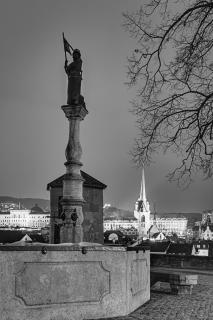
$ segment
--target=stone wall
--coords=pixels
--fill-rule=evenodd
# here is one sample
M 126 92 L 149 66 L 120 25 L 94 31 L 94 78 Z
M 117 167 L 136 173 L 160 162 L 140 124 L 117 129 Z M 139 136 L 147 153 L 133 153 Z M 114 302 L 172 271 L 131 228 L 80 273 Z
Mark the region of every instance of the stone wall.
M 175 255 L 155 254 L 151 254 L 150 258 L 150 262 L 151 266 L 161 267 L 180 268 L 188 269 L 207 270 L 213 270 L 213 257 L 203 256 L 193 256 Z
M 83 241 L 88 242 L 94 242 L 104 244 L 103 231 L 103 190 L 94 188 L 83 187 L 83 197 L 86 201 L 83 207 L 84 220 L 83 225 L 84 238 Z M 58 202 L 62 194 L 62 187 L 58 188 L 52 188 L 50 191 L 50 198 L 51 216 L 50 239 L 50 243 L 59 243 L 59 240 L 57 236 L 57 233 L 59 234 L 59 230 L 57 231 L 57 226 L 54 222 L 54 218 L 58 218 L 58 206 L 59 208 Z
M 103 227 L 103 190 L 99 189 L 92 188 L 88 188 L 84 187 L 83 190 L 83 198 L 84 198 L 86 202 L 83 208 L 84 219 L 83 223 L 84 241 L 89 242 L 94 242 L 103 244 L 104 243 L 104 239 L 103 234 L 104 234 Z
M 136 251 L 126 251 L 124 247 L 116 248 L 97 246 L 89 246 L 82 248 L 77 245 L 73 246 L 59 245 L 35 246 L 31 245 L 23 247 L 7 246 L 0 246 L 0 284 L 1 288 L 0 299 L 0 308 L 1 320 L 78 320 L 127 315 L 150 299 L 150 277 L 149 250 Z

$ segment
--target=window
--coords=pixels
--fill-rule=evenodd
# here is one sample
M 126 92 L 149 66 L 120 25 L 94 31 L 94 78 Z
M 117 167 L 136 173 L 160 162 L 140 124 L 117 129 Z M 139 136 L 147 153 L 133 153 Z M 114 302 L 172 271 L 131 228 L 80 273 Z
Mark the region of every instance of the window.
M 145 217 L 144 214 L 141 218 L 141 222 L 145 222 Z

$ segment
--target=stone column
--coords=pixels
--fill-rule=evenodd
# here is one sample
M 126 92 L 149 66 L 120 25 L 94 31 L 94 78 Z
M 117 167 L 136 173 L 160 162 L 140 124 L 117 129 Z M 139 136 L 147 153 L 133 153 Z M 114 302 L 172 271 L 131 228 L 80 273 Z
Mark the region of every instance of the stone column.
M 65 162 L 66 172 L 65 177 L 63 181 L 63 197 L 61 201 L 62 209 L 63 207 L 61 218 L 63 222 L 61 227 L 60 234 L 60 242 L 63 243 L 67 242 L 76 243 L 83 241 L 83 228 L 82 230 L 83 214 L 82 207 L 84 203 L 83 194 L 83 179 L 81 175 L 80 170 L 82 164 L 80 161 L 82 153 L 82 149 L 80 143 L 80 122 L 84 119 L 88 112 L 86 109 L 84 104 L 80 105 L 66 105 L 62 106 L 62 110 L 64 111 L 65 115 L 69 121 L 69 137 L 68 142 L 65 153 L 67 162 Z

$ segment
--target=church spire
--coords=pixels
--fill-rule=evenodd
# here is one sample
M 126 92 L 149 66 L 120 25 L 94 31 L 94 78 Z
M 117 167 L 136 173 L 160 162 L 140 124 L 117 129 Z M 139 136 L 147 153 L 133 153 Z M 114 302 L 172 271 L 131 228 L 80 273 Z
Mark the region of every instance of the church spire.
M 142 166 L 142 173 L 141 186 L 139 200 L 142 200 L 144 204 L 145 202 L 146 204 L 147 199 L 146 201 L 146 196 L 145 183 L 145 179 L 144 166 Z
M 134 216 L 138 221 L 138 232 L 139 238 L 145 236 L 147 237 L 148 235 L 149 230 L 150 226 L 150 213 L 149 202 L 148 202 L 146 197 L 145 180 L 145 173 L 144 166 L 142 166 L 142 174 L 141 181 L 140 194 L 138 199 L 135 204 Z

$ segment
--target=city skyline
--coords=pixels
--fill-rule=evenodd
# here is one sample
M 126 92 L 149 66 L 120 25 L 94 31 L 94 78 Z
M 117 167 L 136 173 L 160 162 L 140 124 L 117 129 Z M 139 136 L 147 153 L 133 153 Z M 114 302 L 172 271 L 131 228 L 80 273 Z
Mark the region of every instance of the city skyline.
M 122 29 L 122 12 L 135 10 L 140 6 L 141 0 L 110 0 L 72 1 L 64 0 L 59 2 L 54 0 L 38 1 L 20 0 L 16 2 L 10 0 L 3 3 L 0 16 L 2 46 L 0 64 L 1 75 L 0 96 L 1 109 L 0 126 L 0 143 L 1 147 L 0 174 L 1 180 L 0 195 L 20 197 L 50 198 L 46 188 L 47 184 L 64 173 L 65 149 L 68 138 L 68 125 L 60 106 L 66 103 L 66 93 L 67 81 L 64 69 L 64 56 L 62 40 L 62 31 L 73 46 L 81 50 L 83 63 L 83 76 L 82 91 L 89 113 L 81 125 L 81 141 L 83 152 L 82 160 L 83 164 L 82 170 L 108 186 L 104 193 L 104 202 L 123 209 L 133 210 L 140 191 L 141 175 L 141 168 L 136 168 L 131 161 L 130 151 L 137 133 L 136 120 L 130 112 L 130 102 L 136 92 L 126 86 L 127 58 L 138 44 Z M 212 190 L 213 180 L 196 182 L 185 192 L 178 190 L 175 184 L 168 183 L 165 176 L 175 163 L 175 155 L 168 155 L 157 155 L 153 164 L 145 170 L 147 198 L 153 209 L 154 203 L 158 211 L 197 211 L 213 208 Z

